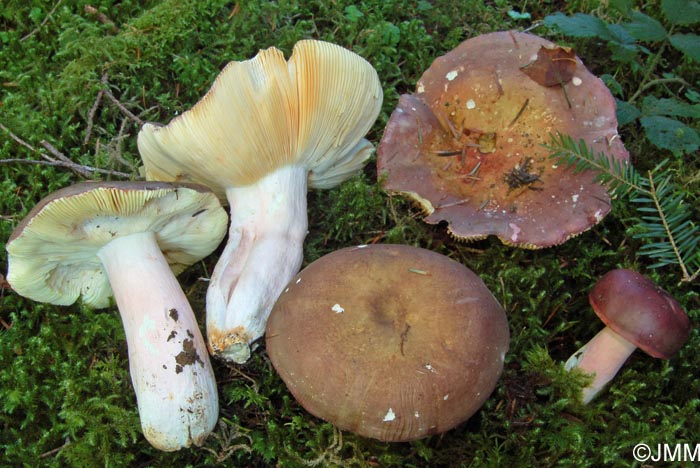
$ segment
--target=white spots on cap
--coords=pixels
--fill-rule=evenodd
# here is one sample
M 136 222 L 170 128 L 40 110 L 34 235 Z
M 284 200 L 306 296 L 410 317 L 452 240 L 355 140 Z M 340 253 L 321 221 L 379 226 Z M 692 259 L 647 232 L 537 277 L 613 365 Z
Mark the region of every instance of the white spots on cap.
M 578 200 L 580 195 L 578 194 L 573 194 L 571 198 L 573 204 L 576 204 Z
M 424 367 L 426 369 L 432 373 L 437 373 L 436 369 L 430 364 L 428 363 L 429 364 L 425 364 Z
M 286 293 L 289 292 L 289 287 L 287 287 L 284 292 Z
M 417 86 L 417 88 L 416 92 L 419 93 L 419 94 L 424 92 L 425 90 L 424 86 L 422 82 L 419 82 Z
M 357 245 L 353 250 L 359 249 L 363 249 L 368 247 L 368 245 L 366 244 L 360 244 L 362 245 Z
M 336 304 L 333 305 L 331 309 L 332 311 L 338 314 L 342 313 L 346 310 L 343 307 L 336 303 Z
M 443 396 L 443 400 L 446 401 L 449 399 L 449 394 L 450 393 L 446 394 Z
M 415 411 L 414 413 L 414 417 L 417 418 L 421 417 L 420 416 L 420 415 L 419 411 Z
M 513 223 L 509 223 L 509 227 L 513 230 L 513 232 L 510 238 L 511 241 L 516 242 L 521 231 L 520 227 Z
M 578 87 L 579 86 L 582 84 L 582 79 L 579 77 L 575 76 L 573 77 L 572 77 L 571 81 L 573 85 Z
M 457 77 L 459 72 L 456 70 L 450 70 L 445 76 L 445 77 L 448 81 L 452 81 Z
M 395 420 L 396 418 L 396 416 L 392 408 L 390 407 L 387 412 L 383 419 L 383 422 L 390 422 Z
M 502 351 L 500 355 L 500 359 L 502 363 L 503 362 L 505 361 L 505 351 Z
M 300 277 L 296 280 L 295 284 L 299 284 L 301 281 L 301 277 Z
M 466 108 L 471 110 L 472 109 L 476 108 L 476 104 L 474 100 L 472 99 L 468 99 L 466 103 Z
M 596 221 L 596 222 L 600 222 L 603 218 L 604 216 L 602 212 L 602 210 L 598 210 L 594 213 L 594 217 Z

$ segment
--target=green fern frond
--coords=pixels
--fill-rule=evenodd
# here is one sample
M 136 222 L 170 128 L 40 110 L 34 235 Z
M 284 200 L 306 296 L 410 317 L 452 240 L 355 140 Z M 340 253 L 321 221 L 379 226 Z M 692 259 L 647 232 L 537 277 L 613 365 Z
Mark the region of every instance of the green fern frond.
M 643 176 L 625 161 L 620 161 L 609 157 L 603 153 L 596 154 L 583 139 L 577 142 L 567 135 L 559 133 L 551 135 L 551 142 L 546 146 L 550 151 L 550 157 L 578 172 L 590 170 L 595 172 L 595 181 L 603 185 L 614 198 L 626 197 L 634 205 L 639 215 L 639 221 L 633 237 L 642 240 L 644 244 L 638 254 L 646 256 L 655 261 L 648 267 L 657 268 L 672 265 L 678 266 L 681 271 L 681 280 L 687 282 L 694 281 L 700 274 L 700 228 L 692 219 L 690 209 L 684 201 L 684 194 L 673 182 L 672 178 L 664 173 L 668 160 L 664 160 L 653 169 Z

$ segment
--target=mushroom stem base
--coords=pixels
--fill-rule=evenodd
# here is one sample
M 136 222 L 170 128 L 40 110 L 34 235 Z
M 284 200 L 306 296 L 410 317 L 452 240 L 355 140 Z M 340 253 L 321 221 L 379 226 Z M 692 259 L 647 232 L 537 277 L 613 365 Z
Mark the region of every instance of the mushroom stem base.
M 212 274 L 207 294 L 207 333 L 210 352 L 214 355 L 228 361 L 243 363 L 249 359 L 251 347 L 256 340 L 263 336 L 267 319 L 273 306 L 283 289 L 300 268 L 303 258 L 303 243 L 307 230 L 306 194 L 307 190 L 307 171 L 304 167 L 291 165 L 279 169 L 252 185 L 227 189 L 226 194 L 231 208 L 231 222 L 228 241 Z
M 576 368 L 588 374 L 593 374 L 594 379 L 589 385 L 582 389 L 582 402 L 586 404 L 596 397 L 599 392 L 613 379 L 619 370 L 637 347 L 625 339 L 608 327 L 605 327 L 593 338 L 570 357 L 565 364 L 565 370 Z

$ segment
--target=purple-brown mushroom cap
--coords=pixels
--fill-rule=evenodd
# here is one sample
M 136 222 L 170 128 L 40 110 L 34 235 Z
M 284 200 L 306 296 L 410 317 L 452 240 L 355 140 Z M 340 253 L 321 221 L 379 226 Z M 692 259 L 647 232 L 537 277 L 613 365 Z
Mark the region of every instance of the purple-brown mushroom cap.
M 322 257 L 305 268 L 293 279 L 276 304 L 267 323 L 266 344 L 271 361 L 293 395 L 306 410 L 342 429 L 385 441 L 413 440 L 449 430 L 475 413 L 491 394 L 503 369 L 504 357 L 509 345 L 509 329 L 504 311 L 479 277 L 462 264 L 434 252 L 409 246 L 385 244 L 345 248 Z
M 540 248 L 559 244 L 597 224 L 610 211 L 610 200 L 606 189 L 595 181 L 591 171 L 575 172 L 550 158 L 550 150 L 544 147 L 554 134 L 570 135 L 576 142 L 583 139 L 594 151 L 625 162 L 630 158 L 617 133 L 616 107 L 614 99 L 602 81 L 589 72 L 575 55 L 551 58 L 541 51 L 556 50 L 556 44 L 531 34 L 506 31 L 478 36 L 464 42 L 447 54 L 436 59 L 418 82 L 415 94 L 402 95 L 389 121 L 378 149 L 378 173 L 387 191 L 412 197 L 427 214 L 425 221 L 432 224 L 447 220 L 450 233 L 461 239 L 477 239 L 496 234 L 504 243 L 527 248 Z M 559 84 L 551 85 L 552 75 L 562 78 Z M 567 65 L 559 71 L 557 63 Z M 531 78 L 541 73 L 542 79 Z
M 690 322 L 686 313 L 677 301 L 665 291 L 641 274 L 627 269 L 617 269 L 609 272 L 600 279 L 589 293 L 589 300 L 595 312 L 606 326 L 653 357 L 667 359 L 676 353 L 688 340 L 690 331 Z

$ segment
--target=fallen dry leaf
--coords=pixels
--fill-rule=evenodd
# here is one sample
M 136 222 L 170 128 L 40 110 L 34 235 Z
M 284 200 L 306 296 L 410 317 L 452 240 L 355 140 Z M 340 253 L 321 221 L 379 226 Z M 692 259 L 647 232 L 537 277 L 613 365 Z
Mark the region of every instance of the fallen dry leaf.
M 539 50 L 536 59 L 521 68 L 522 71 L 539 84 L 548 87 L 558 85 L 563 85 L 571 80 L 576 68 L 576 59 L 573 49 L 559 46 L 551 47 L 542 46 Z

